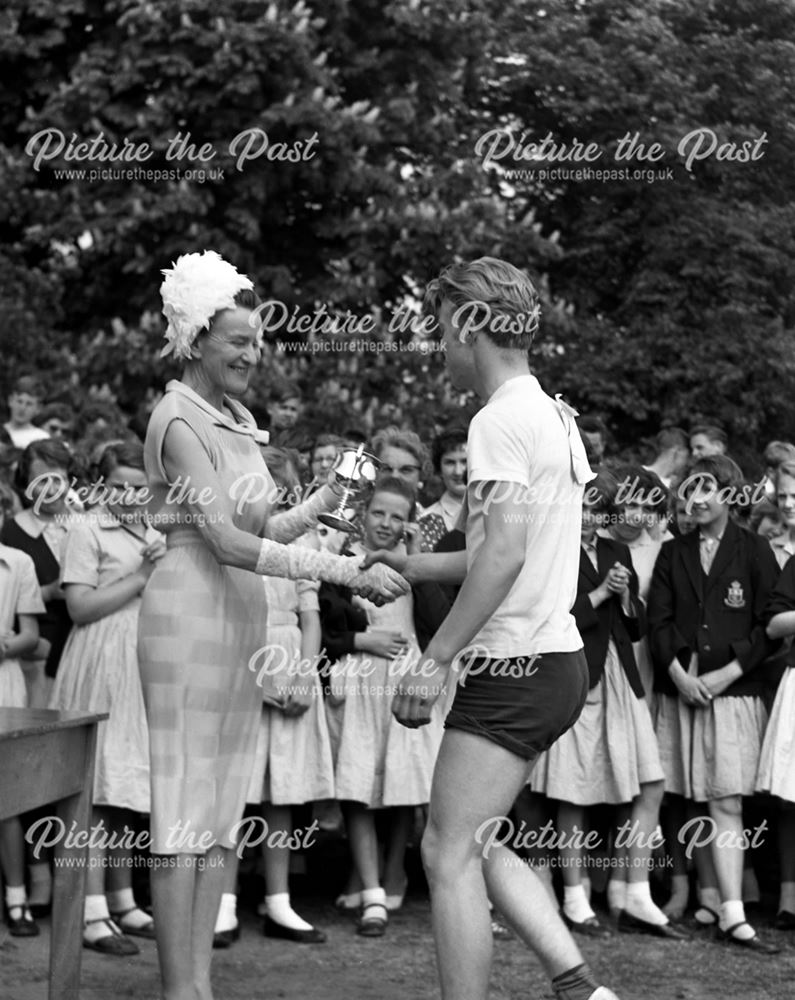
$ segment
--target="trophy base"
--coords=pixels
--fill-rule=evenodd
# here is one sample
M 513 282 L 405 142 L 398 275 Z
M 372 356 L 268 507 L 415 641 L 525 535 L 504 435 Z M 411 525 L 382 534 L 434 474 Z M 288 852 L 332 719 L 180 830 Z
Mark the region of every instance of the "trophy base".
M 352 533 L 356 530 L 354 525 L 343 516 L 330 513 L 326 513 L 318 515 L 318 521 L 324 525 L 331 528 L 348 533 Z

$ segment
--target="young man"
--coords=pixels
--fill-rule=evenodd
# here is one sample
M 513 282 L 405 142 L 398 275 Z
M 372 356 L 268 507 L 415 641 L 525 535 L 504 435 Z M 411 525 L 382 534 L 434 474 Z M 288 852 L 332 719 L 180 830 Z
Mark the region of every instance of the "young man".
M 643 467 L 656 474 L 664 485 L 669 489 L 675 489 L 685 472 L 690 456 L 688 438 L 686 434 L 681 428 L 673 427 L 661 430 L 655 440 L 655 457 L 652 463 Z
M 429 818 L 421 850 L 431 889 L 433 923 L 443 1000 L 486 1000 L 492 952 L 488 899 L 539 957 L 560 1000 L 614 1000 L 614 993 L 596 983 L 539 878 L 506 847 L 494 845 L 490 832 L 509 811 L 538 756 L 577 719 L 587 694 L 588 674 L 581 639 L 570 611 L 576 597 L 583 487 L 592 476 L 571 409 L 547 396 L 529 370 L 527 354 L 538 325 L 538 295 L 528 276 L 511 265 L 489 257 L 447 268 L 429 287 L 425 302 L 441 323 L 451 378 L 458 389 L 474 389 L 486 403 L 470 424 L 467 448 L 466 552 L 445 554 L 425 553 L 399 559 L 409 578 L 464 583 L 453 607 L 410 676 L 404 679 L 393 702 L 393 713 L 406 726 L 424 725 L 454 662 L 465 649 L 473 650 L 450 712 L 433 779 Z
M 721 428 L 714 425 L 698 425 L 690 431 L 690 448 L 693 459 L 726 454 L 728 443 L 727 435 Z
M 32 421 L 38 411 L 41 400 L 41 390 L 35 379 L 31 377 L 22 377 L 16 382 L 8 400 L 10 418 L 4 427 L 9 436 L 14 447 L 22 449 L 34 441 L 48 438 L 49 434 L 44 430 L 33 425 Z

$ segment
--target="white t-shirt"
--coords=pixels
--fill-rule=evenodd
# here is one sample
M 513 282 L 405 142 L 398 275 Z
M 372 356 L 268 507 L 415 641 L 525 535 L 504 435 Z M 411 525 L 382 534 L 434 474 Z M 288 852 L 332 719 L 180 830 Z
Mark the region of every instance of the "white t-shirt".
M 16 428 L 7 422 L 3 427 L 8 433 L 14 447 L 23 449 L 35 441 L 47 439 L 51 436 L 42 429 L 32 425 L 22 428 Z
M 491 658 L 513 657 L 544 653 L 576 651 L 584 646 L 570 610 L 575 602 L 580 555 L 582 504 L 585 483 L 593 477 L 571 409 L 544 393 L 534 375 L 522 375 L 504 382 L 470 422 L 467 446 L 468 473 L 466 538 L 469 569 L 485 539 L 484 483 L 491 481 L 519 484 L 527 489 L 527 503 L 520 507 L 527 526 L 525 563 L 503 603 L 471 642 Z

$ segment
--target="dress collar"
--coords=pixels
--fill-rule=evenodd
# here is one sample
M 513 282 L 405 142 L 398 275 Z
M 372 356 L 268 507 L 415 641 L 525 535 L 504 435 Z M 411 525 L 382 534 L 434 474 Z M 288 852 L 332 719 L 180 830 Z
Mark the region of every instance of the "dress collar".
M 267 444 L 269 439 L 269 432 L 259 430 L 252 415 L 242 404 L 228 396 L 224 395 L 223 400 L 225 404 L 232 412 L 233 416 L 216 408 L 184 383 L 175 379 L 168 382 L 166 386 L 166 392 L 176 392 L 185 397 L 212 418 L 214 424 L 251 437 L 259 444 Z

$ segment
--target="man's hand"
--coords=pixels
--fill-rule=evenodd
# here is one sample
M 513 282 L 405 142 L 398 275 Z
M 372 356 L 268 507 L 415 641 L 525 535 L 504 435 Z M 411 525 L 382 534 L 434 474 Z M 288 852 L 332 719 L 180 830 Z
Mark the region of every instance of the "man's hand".
M 367 553 L 360 565 L 361 570 L 365 570 L 376 565 L 382 564 L 387 566 L 402 575 L 405 570 L 408 557 L 406 553 L 395 550 L 385 549 L 377 549 Z
M 399 680 L 392 704 L 392 712 L 398 722 L 409 728 L 418 728 L 430 722 L 433 707 L 443 690 L 448 677 L 451 665 L 450 661 L 441 662 L 426 654 Z
M 350 586 L 352 591 L 379 606 L 388 603 L 409 592 L 410 586 L 399 572 L 387 565 L 375 564 L 361 570 Z

